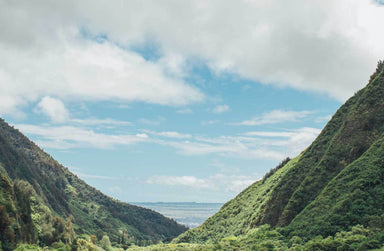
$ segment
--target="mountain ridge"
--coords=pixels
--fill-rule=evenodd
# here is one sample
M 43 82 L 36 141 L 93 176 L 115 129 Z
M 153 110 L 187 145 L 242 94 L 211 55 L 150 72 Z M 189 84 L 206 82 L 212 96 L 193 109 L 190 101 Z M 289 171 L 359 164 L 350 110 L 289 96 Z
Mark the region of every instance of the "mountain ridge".
M 32 197 L 40 197 L 43 204 L 47 206 L 53 215 L 57 215 L 63 219 L 70 217 L 73 223 L 74 231 L 78 234 L 96 234 L 101 231 L 110 237 L 113 242 L 121 242 L 121 238 L 133 242 L 143 240 L 153 242 L 169 240 L 186 230 L 186 228 L 152 210 L 118 201 L 104 194 L 87 184 L 60 164 L 17 130 L 7 124 L 4 120 L 0 118 L 0 171 L 3 179 L 8 179 L 11 187 L 14 182 L 25 181 L 32 185 L 31 193 L 37 196 L 30 195 L 28 201 Z M 38 227 L 35 221 L 30 231 L 38 232 Z M 5 192 L 4 188 L 0 186 L 0 191 Z
M 379 61 L 376 71 L 371 77 L 367 86 L 356 93 L 340 107 L 318 136 L 308 148 L 264 180 L 257 181 L 223 206 L 218 212 L 199 227 L 188 231 L 182 234 L 173 241 L 177 243 L 185 242 L 198 243 L 215 242 L 227 237 L 244 235 L 260 226 L 267 224 L 277 229 L 281 229 L 285 236 L 297 235 L 309 239 L 319 235 L 326 237 L 340 231 L 346 231 L 356 224 L 368 225 L 370 216 L 380 216 L 384 207 L 384 203 L 378 205 L 375 211 L 371 207 L 375 202 L 369 202 L 366 207 L 359 210 L 371 210 L 366 218 L 352 217 L 355 221 L 341 222 L 327 222 L 325 215 L 329 216 L 324 210 L 320 216 L 315 217 L 317 221 L 311 221 L 309 217 L 314 217 L 313 210 L 322 203 L 317 200 L 325 201 L 323 193 L 327 191 L 335 197 L 338 192 L 333 184 L 334 190 L 327 190 L 332 181 L 343 175 L 357 163 L 362 163 L 360 158 L 371 152 L 375 143 L 382 142 L 384 133 L 384 61 Z M 379 190 L 384 189 L 382 183 L 375 183 L 375 187 Z M 358 206 L 353 199 L 350 207 Z M 329 228 L 319 223 L 324 220 Z M 384 159 L 384 153 L 378 157 Z M 359 171 L 360 175 L 369 175 Z M 312 222 L 312 226 L 305 223 Z M 384 169 L 380 165 L 379 170 Z M 346 209 L 346 213 L 352 213 Z M 319 230 L 314 230 L 317 226 Z

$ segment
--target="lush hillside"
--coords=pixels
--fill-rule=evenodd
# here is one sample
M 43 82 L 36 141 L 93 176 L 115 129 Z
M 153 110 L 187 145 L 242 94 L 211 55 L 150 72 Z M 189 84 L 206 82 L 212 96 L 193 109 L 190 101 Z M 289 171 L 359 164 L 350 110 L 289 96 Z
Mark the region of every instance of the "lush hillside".
M 375 222 L 380 225 L 384 211 L 384 150 L 383 146 L 384 138 L 384 63 L 380 61 L 376 71 L 371 77 L 369 84 L 346 102 L 335 114 L 314 142 L 297 157 L 268 175 L 262 180 L 256 182 L 223 206 L 219 212 L 210 218 L 198 228 L 190 230 L 178 237 L 175 242 L 215 243 L 232 236 L 247 236 L 262 225 L 267 224 L 278 231 L 286 239 L 295 235 L 308 241 L 318 235 L 325 237 L 332 236 L 338 232 L 351 230 L 351 226 L 361 224 L 364 228 Z
M 320 250 L 359 250 L 384 249 L 384 63 L 380 61 L 375 73 L 371 77 L 368 85 L 353 96 L 338 110 L 314 142 L 298 156 L 292 159 L 287 159 L 222 207 L 218 213 L 211 217 L 199 227 L 183 233 L 170 244 L 159 244 L 144 248 L 131 245 L 130 250 Z M 184 228 L 154 212 L 113 200 L 86 184 L 59 164 L 20 133 L 1 120 L 0 128 L 0 240 L 4 249 L 10 249 L 17 241 L 57 245 L 58 242 L 71 243 L 74 248 L 83 250 L 95 248 L 96 243 L 109 250 L 110 244 L 105 234 L 109 235 L 115 244 L 133 242 L 140 244 L 139 240 L 158 240 L 169 239 L 183 232 Z M 75 237 L 81 233 L 98 235 L 79 238 Z
M 61 165 L 17 130 L 0 119 L 0 222 L 0 239 L 4 248 L 8 249 L 19 242 L 35 243 L 39 242 L 43 245 L 48 245 L 57 241 L 70 242 L 60 234 L 69 234 L 64 230 L 69 223 L 77 235 L 83 234 L 95 235 L 101 239 L 104 235 L 108 235 L 114 243 L 126 244 L 133 243 L 146 243 L 169 240 L 183 232 L 186 228 L 154 211 L 114 200 L 84 182 L 66 168 Z

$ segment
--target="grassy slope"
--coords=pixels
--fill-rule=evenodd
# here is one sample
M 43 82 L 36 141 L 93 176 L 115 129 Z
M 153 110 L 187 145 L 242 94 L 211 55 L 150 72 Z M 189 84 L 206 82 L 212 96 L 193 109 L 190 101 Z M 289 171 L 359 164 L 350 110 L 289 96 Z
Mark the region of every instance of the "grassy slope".
M 314 236 L 318 235 L 327 236 L 343 230 L 347 230 L 348 226 L 353 226 L 358 224 L 362 224 L 367 226 L 373 224 L 376 219 L 384 213 L 384 136 L 382 136 L 363 156 L 345 168 L 329 183 L 316 200 L 309 205 L 293 220 L 288 229 L 293 235 L 308 236 Z
M 173 242 L 195 242 L 202 243 L 208 240 L 212 241 L 216 241 L 228 236 L 245 234 L 250 229 L 254 226 L 255 220 L 259 218 L 262 212 L 262 206 L 266 203 L 266 199 L 270 196 L 273 190 L 281 181 L 282 177 L 284 177 L 291 168 L 296 165 L 300 158 L 299 156 L 289 161 L 284 167 L 279 169 L 271 176 L 263 182 L 263 179 L 256 182 L 243 191 L 233 199 L 222 206 L 218 213 L 217 213 L 205 221 L 202 225 L 197 228 L 190 230 L 176 238 Z
M 161 240 L 170 239 L 185 231 L 186 228 L 152 210 L 146 209 L 117 201 L 103 194 L 99 191 L 88 185 L 77 177 L 30 141 L 23 135 L 19 131 L 12 128 L 3 121 L 0 121 L 0 163 L 6 173 L 12 180 L 19 179 L 28 181 L 47 206 L 57 214 L 64 218 L 72 214 L 76 233 L 81 233 L 96 234 L 96 231 L 100 229 L 111 237 L 112 241 L 119 238 L 119 230 L 123 230 L 127 232 L 129 236 L 139 239 Z
M 371 78 L 369 85 L 357 93 L 339 109 L 314 142 L 303 153 L 267 179 L 265 183 L 256 182 L 223 207 L 218 213 L 209 219 L 199 227 L 188 231 L 177 238 L 174 242 L 196 242 L 215 241 L 223 237 L 236 236 L 246 233 L 251 229 L 259 225 L 268 224 L 275 226 L 288 226 L 307 206 L 311 203 L 317 201 L 317 197 L 344 169 L 357 160 L 377 141 L 384 132 L 384 65 L 380 63 L 376 72 Z M 366 223 L 366 219 L 357 218 L 353 221 L 347 222 L 349 224 Z M 384 204 L 380 204 L 375 212 L 380 214 Z M 339 229 L 345 229 L 351 225 L 345 225 L 344 228 L 331 229 L 329 233 L 333 233 Z M 307 217 L 302 213 L 300 222 L 305 222 Z M 352 190 L 351 197 L 356 196 Z M 300 234 L 306 234 L 304 229 Z M 314 223 L 322 225 L 320 221 Z M 305 227 L 302 223 L 299 227 Z

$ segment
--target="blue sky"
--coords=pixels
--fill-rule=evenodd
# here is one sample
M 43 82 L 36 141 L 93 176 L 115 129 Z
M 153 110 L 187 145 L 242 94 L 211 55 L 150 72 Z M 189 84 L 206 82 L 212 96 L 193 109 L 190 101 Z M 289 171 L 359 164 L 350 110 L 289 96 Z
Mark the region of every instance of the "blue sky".
M 80 3 L 68 1 L 48 5 L 41 2 L 31 3 L 27 1 L 0 3 L 0 57 L 0 114 L 8 122 L 18 128 L 61 163 L 87 182 L 109 195 L 127 202 L 165 201 L 225 202 L 253 182 L 257 180 L 287 156 L 294 157 L 310 144 L 340 105 L 357 90 L 365 85 L 377 62 L 384 54 L 384 36 L 378 32 L 378 25 L 384 22 L 383 7 L 376 1 L 326 1 L 305 4 L 295 0 L 288 5 L 283 1 L 187 1 L 182 4 L 177 1 L 113 1 L 107 5 L 84 1 Z M 339 12 L 348 4 L 347 11 Z

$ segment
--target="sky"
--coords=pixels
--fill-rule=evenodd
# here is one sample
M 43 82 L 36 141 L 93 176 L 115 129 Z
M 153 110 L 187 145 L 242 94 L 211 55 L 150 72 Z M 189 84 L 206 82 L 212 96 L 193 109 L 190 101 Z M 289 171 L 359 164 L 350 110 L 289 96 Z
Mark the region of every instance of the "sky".
M 355 92 L 366 85 L 379 60 L 384 58 L 384 2 L 380 0 L 290 0 L 210 0 L 174 0 L 54 1 L 0 0 L 0 116 L 17 128 L 75 174 L 104 193 L 125 202 L 225 202 L 257 180 L 286 157 L 294 157 L 310 145 L 337 109 Z

